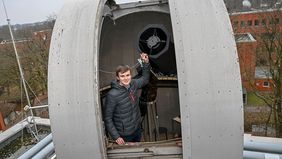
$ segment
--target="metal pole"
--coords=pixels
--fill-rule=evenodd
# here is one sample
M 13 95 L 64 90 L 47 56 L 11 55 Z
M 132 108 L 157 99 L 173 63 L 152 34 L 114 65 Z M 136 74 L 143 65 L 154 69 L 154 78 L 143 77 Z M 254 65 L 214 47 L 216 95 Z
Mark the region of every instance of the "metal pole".
M 282 157 L 282 155 L 280 154 L 275 154 L 262 152 L 252 151 L 248 151 L 244 150 L 243 153 L 243 159 L 281 159 Z
M 28 93 L 26 85 L 24 78 L 24 73 L 23 75 L 22 67 L 20 63 L 18 54 L 15 43 L 14 38 L 11 27 L 10 20 L 8 17 L 7 11 L 6 8 L 4 1 L 5 0 L 2 0 L 3 5 L 7 21 L 10 34 L 14 50 L 18 66 L 20 74 L 21 80 L 22 81 L 26 96 L 27 100 L 29 106 L 31 106 L 31 104 Z M 36 125 L 35 120 L 34 123 L 36 134 L 38 136 L 37 126 Z M 33 112 L 30 108 L 30 111 L 33 119 Z M 37 137 L 35 138 L 39 139 Z
M 53 142 L 50 143 L 39 152 L 34 156 L 33 155 L 32 159 L 42 159 L 47 158 L 53 154 L 54 154 L 55 150 L 55 148 Z
M 49 158 L 52 159 L 56 159 L 56 154 L 54 154 Z
M 21 156 L 17 159 L 29 159 L 33 157 L 33 156 L 39 152 L 49 144 L 52 142 L 52 134 L 50 134 L 47 136 L 38 143 L 35 145 Z
M 40 105 L 42 106 L 37 106 L 29 107 L 31 106 L 26 106 L 27 108 L 25 109 L 34 109 L 45 108 L 49 106 L 47 105 Z
M 148 102 L 146 103 L 147 107 L 147 115 L 148 129 L 149 137 L 149 141 L 153 141 L 152 136 L 153 135 L 152 132 L 152 123 L 151 125 L 152 119 L 152 109 L 150 108 L 152 108 L 150 104 Z
M 158 141 L 159 139 L 159 127 L 158 120 L 158 116 L 156 108 L 156 101 L 153 101 L 151 105 L 152 109 L 153 119 L 154 121 L 155 131 L 154 131 L 156 139 L 155 137 L 155 141 Z
M 254 141 L 245 139 L 244 142 L 244 150 L 255 151 L 260 152 L 271 153 L 278 154 L 282 154 L 282 144 L 280 143 L 263 142 Z

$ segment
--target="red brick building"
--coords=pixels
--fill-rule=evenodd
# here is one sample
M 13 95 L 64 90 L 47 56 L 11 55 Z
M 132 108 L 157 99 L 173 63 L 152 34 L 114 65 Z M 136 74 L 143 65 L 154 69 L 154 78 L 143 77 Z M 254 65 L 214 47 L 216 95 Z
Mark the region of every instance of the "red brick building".
M 282 32 L 282 10 L 272 10 L 270 9 L 268 10 L 253 11 L 234 13 L 230 14 L 230 18 L 233 28 L 235 35 L 238 53 L 243 86 L 247 91 L 251 91 L 254 86 L 257 90 L 264 91 L 271 91 L 271 78 L 267 78 L 256 75 L 260 74 L 259 70 L 256 66 L 257 53 L 257 49 L 261 42 L 259 34 L 260 35 L 267 33 L 268 29 L 266 28 L 276 28 L 278 32 Z
M 271 79 L 270 74 L 267 67 L 256 67 L 255 76 L 255 85 L 258 90 L 263 91 L 269 91 L 273 90 L 271 88 L 271 84 L 272 80 Z
M 234 13 L 230 14 L 230 17 L 234 32 L 237 33 L 250 33 L 254 35 L 258 33 L 265 33 L 266 31 L 267 26 L 269 26 L 275 24 L 279 24 L 277 25 L 281 31 L 282 27 L 282 10 L 274 10 L 268 9 L 270 10 L 253 11 L 245 12 Z
M 235 36 L 237 47 L 238 54 L 240 67 L 241 77 L 243 86 L 247 91 L 251 91 L 252 90 L 252 86 L 250 82 L 252 82 L 255 80 L 255 76 L 256 58 L 256 52 L 257 42 L 254 38 L 250 33 L 246 33 L 244 34 L 236 34 Z

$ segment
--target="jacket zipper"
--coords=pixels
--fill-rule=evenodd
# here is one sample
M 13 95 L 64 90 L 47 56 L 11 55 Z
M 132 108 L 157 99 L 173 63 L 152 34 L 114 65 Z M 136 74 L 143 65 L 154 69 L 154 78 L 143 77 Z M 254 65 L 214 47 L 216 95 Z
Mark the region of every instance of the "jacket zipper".
M 133 102 L 135 102 L 135 100 L 133 92 L 130 92 L 130 97 Z

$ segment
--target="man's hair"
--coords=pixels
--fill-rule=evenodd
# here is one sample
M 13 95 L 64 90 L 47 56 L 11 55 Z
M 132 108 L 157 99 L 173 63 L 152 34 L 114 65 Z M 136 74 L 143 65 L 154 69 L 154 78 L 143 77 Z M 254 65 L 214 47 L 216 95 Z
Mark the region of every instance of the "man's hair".
M 119 65 L 118 67 L 117 65 L 116 71 L 116 75 L 118 78 L 119 73 L 124 73 L 128 71 L 132 72 L 131 71 L 131 68 L 127 65 Z

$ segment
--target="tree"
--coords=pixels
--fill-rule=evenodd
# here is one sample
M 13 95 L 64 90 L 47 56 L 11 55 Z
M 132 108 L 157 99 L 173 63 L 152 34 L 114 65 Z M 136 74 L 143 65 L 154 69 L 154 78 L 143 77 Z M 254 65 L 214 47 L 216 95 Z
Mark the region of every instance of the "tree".
M 279 20 L 282 19 L 282 14 L 280 10 L 274 11 L 272 15 L 267 17 L 267 22 L 263 25 L 265 25 L 263 33 L 257 33 L 256 36 L 258 42 L 257 55 L 257 65 L 258 67 L 262 66 L 266 68 L 265 75 L 272 89 L 272 91 L 265 93 L 260 92 L 255 90 L 256 95 L 260 98 L 264 100 L 264 101 L 270 109 L 270 113 L 266 122 L 266 129 L 269 123 L 273 123 L 275 128 L 277 137 L 282 137 L 282 28 Z
M 51 37 L 52 29 L 54 25 L 55 20 L 55 16 L 50 16 L 44 24 L 44 25 L 41 24 L 36 27 L 31 28 L 19 29 L 16 31 L 17 37 L 21 38 L 16 40 L 16 45 L 20 59 L 24 74 L 26 80 L 28 84 L 28 88 L 31 88 L 29 95 L 35 94 L 35 95 L 47 93 L 47 78 L 48 58 L 49 48 Z M 16 100 L 20 99 L 20 77 L 15 55 L 14 50 L 11 43 L 0 44 L 0 72 L 1 76 L 0 81 L 0 87 L 5 89 L 4 94 L 2 91 L 1 100 L 14 100 L 13 97 L 17 96 Z M 33 29 L 37 30 L 38 29 L 43 28 L 43 30 L 35 32 L 32 32 Z M 19 25 L 18 28 L 22 28 Z M 12 91 L 14 94 L 10 94 Z
M 48 19 L 46 20 L 44 25 L 48 27 L 48 29 L 52 29 L 54 27 L 57 16 L 54 14 L 50 15 L 46 18 Z
M 11 89 L 16 86 L 19 91 L 20 85 L 19 81 L 20 83 L 19 73 L 17 65 L 15 58 L 15 53 L 14 55 L 13 49 L 11 44 L 4 44 L 6 45 L 2 45 L 0 51 L 0 72 L 1 76 L 0 81 L 0 86 L 3 87 L 6 92 L 4 100 L 8 100 L 10 99 L 10 95 L 15 97 L 18 95 L 14 94 L 11 95 Z
M 8 25 L 2 25 L 4 26 L 0 26 L 0 37 L 2 40 L 0 42 L 3 40 L 5 40 L 10 39 L 9 28 L 8 30 Z
M 48 62 L 48 58 L 49 48 L 51 37 L 52 30 L 46 30 L 44 31 L 35 33 L 33 38 L 26 43 L 26 46 L 24 52 L 28 53 L 26 60 L 29 62 L 26 64 L 26 68 L 28 73 L 28 83 L 30 83 L 30 86 L 34 89 L 37 94 L 43 94 L 47 92 L 47 82 Z

